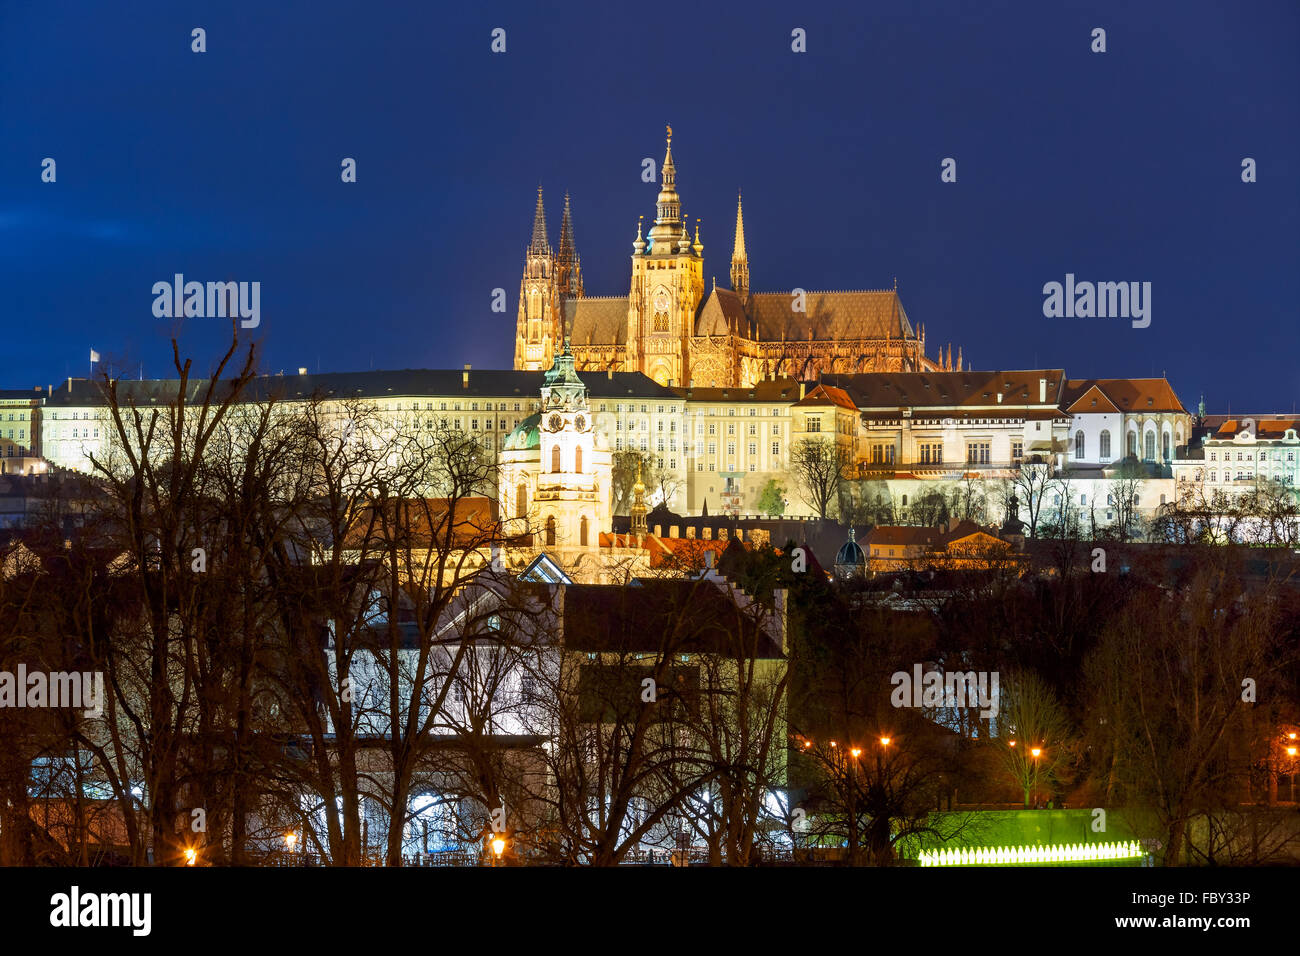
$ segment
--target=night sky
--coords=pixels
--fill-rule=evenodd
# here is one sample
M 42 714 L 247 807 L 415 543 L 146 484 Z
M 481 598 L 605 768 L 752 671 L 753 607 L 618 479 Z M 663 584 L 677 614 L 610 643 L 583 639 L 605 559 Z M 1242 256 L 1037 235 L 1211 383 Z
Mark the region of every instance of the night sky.
M 31 387 L 85 374 L 91 346 L 132 375 L 169 376 L 172 332 L 205 369 L 229 338 L 228 322 L 154 319 L 151 285 L 181 271 L 188 279 L 261 281 L 263 365 L 269 371 L 511 365 L 520 273 L 539 180 L 545 188 L 552 243 L 557 243 L 563 190 L 570 190 L 587 294 L 626 295 L 637 215 L 652 217 L 658 185 L 640 181 L 642 157 L 662 158 L 664 125 L 671 122 L 684 213 L 702 219 L 706 284 L 727 282 L 737 189 L 742 189 L 754 290 L 889 288 L 895 277 L 911 319 L 926 324 L 930 354 L 951 340 L 977 369 L 1064 366 L 1071 377 L 1168 375 L 1189 410 L 1203 391 L 1210 411 L 1290 412 L 1299 396 L 1300 5 L 1293 1 L 1203 3 L 922 2 L 520 5 L 358 2 L 0 2 L 0 6 L 0 294 L 4 332 L 0 387 Z M 1152 325 L 1136 330 L 1124 319 L 1044 319 L 1042 286 L 1069 273 L 1093 281 L 1151 281 Z M 358 183 L 340 182 L 342 158 L 358 160 Z M 1108 53 L 1090 53 L 1092 28 L 1106 28 Z M 958 183 L 940 182 L 942 158 L 957 159 Z M 1257 160 L 1259 182 L 1241 183 L 1242 157 Z M 191 53 L 191 28 L 207 29 L 207 53 Z M 490 52 L 492 28 L 507 29 L 507 53 Z M 492 288 L 507 289 L 508 312 L 491 312 Z M 807 30 L 807 54 L 790 52 L 793 28 Z M 41 183 L 42 158 L 57 160 L 57 183 Z

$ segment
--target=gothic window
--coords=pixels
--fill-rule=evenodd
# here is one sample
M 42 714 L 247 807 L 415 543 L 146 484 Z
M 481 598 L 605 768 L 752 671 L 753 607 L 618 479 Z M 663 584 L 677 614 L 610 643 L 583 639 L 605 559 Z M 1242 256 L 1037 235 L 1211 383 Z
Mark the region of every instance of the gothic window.
M 559 473 L 561 470 L 561 453 L 558 445 L 552 446 L 551 467 L 552 473 Z
M 1074 456 L 1076 460 L 1083 460 L 1085 456 L 1085 438 L 1084 434 L 1081 430 L 1076 432 L 1075 441 L 1075 452 Z
M 575 450 L 575 467 L 574 469 L 575 473 L 582 473 L 582 448 L 578 446 Z M 558 454 L 558 447 L 556 451 Z
M 657 311 L 654 316 L 653 327 L 653 331 L 657 333 L 665 332 L 669 331 L 668 324 L 668 316 L 666 312 Z
M 545 542 L 548 547 L 554 547 L 556 543 L 556 518 L 552 515 L 547 517 L 545 528 Z
M 1156 450 L 1155 435 L 1154 431 L 1146 432 L 1144 446 L 1144 459 L 1150 461 L 1155 459 Z
M 1109 430 L 1103 430 L 1100 435 L 1100 457 L 1103 461 L 1108 460 L 1111 456 L 1111 436 Z
M 580 545 L 584 547 L 588 546 L 588 521 L 585 515 L 580 519 Z
M 1126 452 L 1127 456 L 1136 458 L 1138 453 L 1138 441 L 1136 432 L 1130 431 L 1127 435 L 1127 445 Z
M 521 482 L 517 487 L 516 494 L 516 516 L 522 519 L 527 517 L 527 488 L 526 484 Z
M 1170 450 L 1171 437 L 1169 432 L 1164 432 L 1162 435 L 1162 459 L 1168 461 L 1171 459 Z

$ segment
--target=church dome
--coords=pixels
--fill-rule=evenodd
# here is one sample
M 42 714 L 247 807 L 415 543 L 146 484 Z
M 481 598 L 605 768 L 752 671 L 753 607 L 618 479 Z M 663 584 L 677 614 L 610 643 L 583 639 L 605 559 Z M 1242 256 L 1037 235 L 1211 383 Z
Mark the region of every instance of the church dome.
M 848 540 L 841 547 L 837 553 L 835 560 L 835 565 L 837 572 L 846 573 L 853 573 L 866 567 L 866 557 L 862 549 L 856 542 L 854 529 L 850 528 Z
M 504 450 L 527 450 L 540 448 L 540 427 L 541 417 L 540 413 L 534 413 L 521 421 L 511 432 L 505 441 Z

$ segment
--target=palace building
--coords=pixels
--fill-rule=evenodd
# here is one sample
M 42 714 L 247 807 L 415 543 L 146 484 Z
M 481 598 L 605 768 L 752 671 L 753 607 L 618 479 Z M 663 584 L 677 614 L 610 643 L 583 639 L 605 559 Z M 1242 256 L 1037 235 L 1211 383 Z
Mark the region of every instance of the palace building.
M 951 346 L 945 361 L 926 356 L 924 327 L 911 323 L 895 287 L 887 290 L 753 292 L 741 204 L 738 198 L 729 288 L 705 289 L 703 248 L 697 218 L 693 234 L 683 213 L 669 127 L 655 218 L 648 231 L 640 224 L 632 247 L 630 292 L 624 296 L 585 296 L 567 194 L 558 251 L 550 247 L 540 186 L 520 291 L 514 368 L 535 371 L 548 369 L 568 337 L 578 370 L 640 372 L 665 386 L 714 388 L 747 387 L 768 379 L 790 377 L 812 382 L 821 374 L 958 370 L 964 367 L 960 352 L 954 365 Z

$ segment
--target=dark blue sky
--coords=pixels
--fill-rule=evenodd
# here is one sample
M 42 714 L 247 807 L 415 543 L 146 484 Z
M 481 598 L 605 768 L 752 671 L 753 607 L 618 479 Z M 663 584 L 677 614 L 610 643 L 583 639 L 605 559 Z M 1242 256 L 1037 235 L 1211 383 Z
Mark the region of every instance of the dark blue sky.
M 736 189 L 743 188 L 752 283 L 757 291 L 899 287 L 912 321 L 925 322 L 931 352 L 951 339 L 977 369 L 1064 365 L 1071 377 L 1168 375 L 1189 409 L 1203 391 L 1210 410 L 1290 411 L 1300 394 L 1300 222 L 1300 3 L 979 2 L 511 5 L 350 2 L 4 2 L 0 4 L 0 301 L 5 318 L 0 387 L 26 387 L 86 374 L 89 347 L 150 377 L 169 374 L 171 321 L 153 318 L 151 284 L 180 272 L 195 280 L 260 280 L 266 370 L 510 366 L 520 271 L 540 179 L 555 243 L 563 191 L 570 190 L 588 294 L 626 294 L 637 216 L 652 216 L 657 186 L 640 182 L 641 158 L 662 156 L 664 123 L 671 123 L 685 213 L 702 219 L 706 275 L 727 283 Z M 1042 285 L 1070 271 L 1082 279 L 1152 281 L 1152 325 L 1140 331 L 1121 319 L 1044 319 Z M 218 319 L 186 319 L 181 346 L 205 368 L 230 334 Z M 339 162 L 356 157 L 358 183 L 341 184 Z M 957 158 L 958 183 L 940 183 L 942 158 Z M 1090 30 L 1106 28 L 1108 53 L 1090 53 Z M 190 53 L 192 27 L 206 28 L 208 53 Z M 58 183 L 40 183 L 40 161 L 56 158 Z M 1257 159 L 1259 182 L 1241 183 L 1240 161 Z M 509 312 L 491 313 L 491 290 L 507 289 Z M 507 53 L 490 53 L 490 31 L 507 29 Z M 793 27 L 807 30 L 807 54 L 789 51 Z

